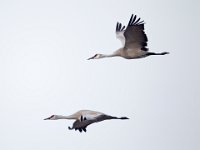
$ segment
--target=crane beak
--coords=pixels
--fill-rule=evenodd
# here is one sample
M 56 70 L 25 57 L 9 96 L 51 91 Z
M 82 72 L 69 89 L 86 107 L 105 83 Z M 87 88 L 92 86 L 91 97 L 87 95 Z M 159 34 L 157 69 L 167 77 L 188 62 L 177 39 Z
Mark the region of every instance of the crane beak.
M 50 120 L 50 117 L 46 118 L 42 120 Z
M 87 59 L 87 60 L 94 59 L 97 55 L 96 53 L 95 55 Z
M 94 56 L 89 58 L 86 60 L 94 59 Z

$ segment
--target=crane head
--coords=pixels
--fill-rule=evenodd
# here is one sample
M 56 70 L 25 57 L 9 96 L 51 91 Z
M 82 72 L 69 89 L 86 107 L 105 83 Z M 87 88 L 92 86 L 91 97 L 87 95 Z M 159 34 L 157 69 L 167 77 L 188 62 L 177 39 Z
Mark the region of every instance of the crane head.
M 95 54 L 95 55 L 89 58 L 88 59 L 88 60 L 93 59 L 97 59 L 102 58 L 103 55 L 101 54 Z
M 43 119 L 46 120 L 57 120 L 57 119 L 56 115 L 51 115 L 50 117 Z

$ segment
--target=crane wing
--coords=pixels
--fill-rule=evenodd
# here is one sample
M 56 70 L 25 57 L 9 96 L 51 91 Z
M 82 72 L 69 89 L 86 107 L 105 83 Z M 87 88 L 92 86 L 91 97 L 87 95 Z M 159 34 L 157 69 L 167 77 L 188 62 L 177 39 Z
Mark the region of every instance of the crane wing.
M 95 117 L 91 118 L 88 118 L 81 116 L 81 119 L 80 120 L 78 119 L 74 122 L 72 127 L 68 127 L 70 130 L 75 129 L 75 130 L 79 130 L 81 133 L 82 131 L 86 132 L 87 130 L 86 131 L 87 126 L 93 123 L 100 122 L 105 120 L 116 119 L 128 119 L 127 117 L 123 117 L 119 118 L 117 117 L 111 116 L 104 114 L 102 114 Z
M 123 46 L 125 45 L 125 41 L 124 32 L 125 26 L 122 26 L 122 24 L 118 22 L 117 21 L 116 30 L 116 38 L 118 38 L 121 42 Z
M 75 129 L 75 130 L 79 130 L 79 132 L 83 132 L 82 131 L 86 132 L 87 130 L 86 131 L 87 126 L 91 124 L 96 122 L 96 120 L 86 120 L 84 117 L 84 120 L 77 120 L 74 122 L 72 127 L 68 127 L 70 130 Z
M 81 120 L 76 120 L 73 124 L 73 128 L 76 129 L 83 129 L 87 127 L 89 125 L 95 122 L 94 120 L 87 120 L 79 121 Z
M 86 130 L 87 126 L 91 124 L 97 122 L 102 121 L 104 120 L 104 116 L 106 116 L 101 113 L 94 112 L 90 111 L 92 113 L 95 113 L 95 117 L 94 114 L 93 115 L 93 117 L 91 114 L 86 116 L 87 115 L 83 116 L 81 114 L 80 120 L 78 119 L 74 122 L 72 128 L 70 126 L 69 129 L 73 129 L 78 130 L 81 132 L 82 132 L 82 130 L 86 132 Z
M 132 15 L 129 22 L 127 27 L 125 31 L 124 30 L 125 44 L 125 49 L 133 49 L 140 48 L 141 50 L 148 51 L 148 48 L 146 48 L 148 39 L 147 38 L 147 37 L 144 31 L 144 21 L 140 21 L 140 18 L 136 18 L 138 17 L 136 15 Z

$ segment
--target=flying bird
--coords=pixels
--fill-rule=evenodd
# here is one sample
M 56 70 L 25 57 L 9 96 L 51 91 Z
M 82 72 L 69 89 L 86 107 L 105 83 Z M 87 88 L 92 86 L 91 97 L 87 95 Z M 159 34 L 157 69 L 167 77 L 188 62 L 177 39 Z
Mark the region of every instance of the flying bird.
M 119 56 L 127 59 L 131 59 L 142 58 L 152 55 L 162 55 L 169 54 L 169 52 L 160 52 L 162 53 L 149 52 L 147 47 L 147 42 L 148 40 L 146 35 L 144 31 L 144 21 L 140 21 L 140 18 L 137 18 L 137 16 L 132 14 L 127 27 L 123 26 L 121 23 L 117 22 L 116 29 L 116 36 L 121 42 L 123 47 L 118 49 L 114 53 L 106 55 L 107 54 L 96 54 L 92 57 L 88 58 L 88 60 L 93 59 L 98 59 L 102 58 Z
M 83 131 L 86 132 L 87 130 L 86 131 L 87 126 L 93 123 L 94 123 L 106 120 L 115 119 L 120 119 L 124 120 L 125 119 L 130 119 L 126 117 L 117 117 L 108 115 L 100 112 L 88 110 L 81 110 L 73 114 L 68 116 L 56 115 L 51 115 L 50 117 L 43 119 L 46 120 L 50 120 L 67 119 L 75 119 L 75 121 L 72 126 L 73 127 L 68 127 L 69 130 L 77 130 L 81 132 Z

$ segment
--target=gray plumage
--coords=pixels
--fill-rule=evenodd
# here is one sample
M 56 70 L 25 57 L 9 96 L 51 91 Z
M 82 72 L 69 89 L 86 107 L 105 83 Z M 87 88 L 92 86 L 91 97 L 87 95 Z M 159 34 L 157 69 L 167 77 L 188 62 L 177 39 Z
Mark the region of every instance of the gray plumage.
M 127 26 L 125 30 L 125 26 L 118 22 L 117 21 L 116 30 L 116 36 L 121 42 L 123 47 L 121 48 L 120 48 L 113 53 L 108 55 L 104 54 L 96 54 L 92 57 L 88 58 L 88 60 L 91 59 L 98 59 L 108 57 L 115 57 L 117 56 L 122 57 L 127 59 L 131 59 L 142 58 L 152 55 L 162 55 L 169 54 L 169 52 L 160 52 L 162 53 L 148 52 L 147 44 L 148 40 L 148 39 L 144 31 L 144 21 L 141 21 L 136 15 L 132 15 Z
M 107 115 L 103 113 L 95 111 L 87 110 L 81 110 L 71 115 L 67 116 L 55 115 L 51 115 L 50 117 L 43 119 L 46 120 L 50 120 L 67 119 L 75 119 L 75 121 L 72 126 L 73 127 L 68 127 L 68 129 L 73 130 L 77 130 L 81 132 L 84 131 L 86 132 L 87 131 L 86 129 L 90 124 L 100 122 L 106 120 L 115 119 L 119 119 L 123 120 L 126 119 L 130 119 L 126 117 L 118 117 Z

